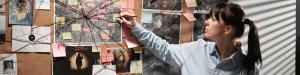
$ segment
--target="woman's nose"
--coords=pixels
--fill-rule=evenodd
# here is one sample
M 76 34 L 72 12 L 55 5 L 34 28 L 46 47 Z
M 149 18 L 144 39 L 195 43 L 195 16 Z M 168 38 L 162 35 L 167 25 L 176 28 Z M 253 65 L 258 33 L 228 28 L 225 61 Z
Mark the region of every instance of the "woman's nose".
M 210 25 L 209 24 L 209 19 L 205 21 L 204 22 L 204 26 Z

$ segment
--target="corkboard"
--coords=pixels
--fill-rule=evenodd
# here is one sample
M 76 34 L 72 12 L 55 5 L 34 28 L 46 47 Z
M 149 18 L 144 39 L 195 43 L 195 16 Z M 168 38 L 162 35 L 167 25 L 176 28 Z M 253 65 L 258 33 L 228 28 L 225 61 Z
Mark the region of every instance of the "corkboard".
M 52 59 L 51 52 L 49 53 L 16 53 L 17 57 L 17 74 L 20 75 L 53 75 L 51 74 L 52 72 Z M 52 28 L 51 32 L 53 32 L 53 25 L 52 25 L 54 21 L 54 5 L 52 1 L 55 1 L 53 0 L 49 0 L 51 1 L 50 8 L 51 6 L 50 11 L 48 10 L 40 10 L 34 9 L 34 4 L 35 0 L 33 0 L 33 19 L 37 18 L 33 25 L 36 26 L 42 26 L 51 25 L 51 30 Z M 192 22 L 187 21 L 184 16 L 181 16 L 181 22 L 180 39 L 180 43 L 183 43 L 192 41 Z M 6 10 L 4 13 L 0 13 L 0 15 L 5 15 L 6 17 L 6 25 L 7 29 L 6 33 L 5 40 L 6 41 L 4 45 L 0 45 L 0 54 L 4 54 L 11 53 L 11 40 L 12 42 L 11 35 L 12 37 L 11 27 L 12 26 L 8 25 L 8 6 L 5 6 Z M 142 4 L 142 0 L 136 0 L 135 3 L 135 14 L 136 12 L 138 22 L 142 21 L 141 20 Z M 111 48 L 120 47 L 119 45 L 115 44 L 106 44 L 104 45 L 100 45 L 102 49 L 103 48 L 107 48 L 107 47 Z M 183 12 L 189 11 L 193 11 L 193 8 L 187 8 L 186 4 L 185 4 L 184 0 L 183 1 Z M 121 41 L 123 41 L 122 44 L 123 47 L 126 47 L 124 40 Z M 53 35 L 51 35 L 51 42 L 53 42 Z M 127 73 L 119 73 L 119 75 L 125 74 L 129 74 Z M 8 1 L 10 0 L 6 0 L 4 1 Z

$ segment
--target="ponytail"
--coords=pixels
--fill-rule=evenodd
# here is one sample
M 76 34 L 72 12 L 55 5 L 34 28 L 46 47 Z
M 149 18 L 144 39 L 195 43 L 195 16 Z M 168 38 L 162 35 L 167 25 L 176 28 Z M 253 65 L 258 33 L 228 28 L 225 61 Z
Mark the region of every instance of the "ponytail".
M 262 59 L 260 49 L 259 39 L 258 35 L 257 28 L 252 20 L 248 19 L 245 19 L 244 22 L 244 24 L 248 24 L 250 28 L 249 30 L 248 39 L 248 48 L 247 55 L 241 62 L 241 74 L 246 75 L 246 74 L 250 74 L 255 72 L 255 69 L 256 63 L 259 64 L 263 63 L 262 62 Z

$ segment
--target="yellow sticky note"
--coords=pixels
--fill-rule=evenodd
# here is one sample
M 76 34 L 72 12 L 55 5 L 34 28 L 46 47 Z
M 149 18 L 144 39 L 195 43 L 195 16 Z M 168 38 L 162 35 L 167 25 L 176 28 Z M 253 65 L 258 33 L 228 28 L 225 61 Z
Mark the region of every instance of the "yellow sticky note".
M 94 46 L 96 45 L 92 46 L 92 52 L 99 52 L 99 50 L 101 50 L 100 46 Z
M 91 2 L 95 0 L 93 0 L 83 0 L 86 2 Z
M 77 5 L 77 0 L 68 0 L 68 4 L 71 5 Z
M 61 34 L 63 35 L 63 39 L 72 39 L 71 32 L 65 32 Z
M 117 17 L 121 16 L 118 14 L 113 14 L 113 21 L 116 21 L 117 19 Z
M 109 40 L 111 38 L 109 37 L 110 31 L 108 30 L 102 30 L 101 33 L 101 39 L 105 40 Z
M 65 18 L 63 17 L 56 17 L 55 24 L 65 24 Z
M 72 24 L 72 30 L 75 31 L 80 31 L 81 29 L 81 24 Z

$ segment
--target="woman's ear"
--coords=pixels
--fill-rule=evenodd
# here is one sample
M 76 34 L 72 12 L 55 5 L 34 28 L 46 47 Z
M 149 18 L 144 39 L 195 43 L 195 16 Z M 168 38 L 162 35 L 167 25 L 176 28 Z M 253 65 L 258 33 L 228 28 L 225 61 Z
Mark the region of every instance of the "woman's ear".
M 234 26 L 228 25 L 225 27 L 225 35 L 232 35 L 234 31 L 232 30 L 234 30 L 233 27 Z

